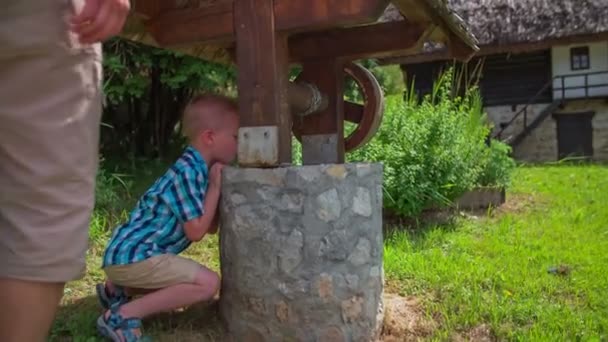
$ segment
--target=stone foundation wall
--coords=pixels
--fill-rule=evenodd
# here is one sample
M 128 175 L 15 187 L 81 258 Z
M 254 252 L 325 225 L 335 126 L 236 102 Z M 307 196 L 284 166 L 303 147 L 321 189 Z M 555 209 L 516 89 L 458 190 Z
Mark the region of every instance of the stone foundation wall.
M 518 161 L 533 162 L 545 162 L 556 161 L 558 156 L 557 123 L 550 115 L 518 145 L 514 148 L 513 155 Z M 608 102 L 605 100 L 578 100 L 576 101 L 568 101 L 565 105 L 563 109 L 556 110 L 555 114 L 594 111 L 595 115 L 592 122 L 593 128 L 593 139 L 594 159 L 601 161 L 608 161 Z M 501 122 L 505 122 L 519 110 L 520 106 L 518 106 L 516 111 L 512 111 L 510 106 L 494 106 L 485 108 L 489 119 L 497 126 Z M 516 121 L 511 128 L 508 129 L 502 137 L 505 138 L 520 131 L 523 126 L 523 120 L 520 116 Z M 539 112 L 549 104 L 532 105 L 529 109 L 528 122 L 531 122 Z M 494 133 L 500 128 L 495 127 Z
M 556 111 L 556 114 L 563 113 L 579 113 L 591 111 L 596 112 L 592 120 L 593 132 L 593 141 L 594 159 L 601 161 L 608 161 L 608 100 L 581 100 L 579 101 L 571 101 L 567 103 L 563 109 Z
M 547 124 L 552 119 L 547 119 L 525 139 L 520 144 L 514 148 L 513 153 L 514 158 L 521 161 L 536 162 L 555 160 L 557 159 L 557 150 L 555 126 L 551 126 L 551 123 Z M 506 123 L 519 111 L 523 108 L 523 105 L 515 106 L 493 106 L 485 108 L 489 118 L 495 126 L 492 134 L 496 134 L 500 129 L 500 123 Z M 522 114 L 503 133 L 501 139 L 506 139 L 516 135 L 523 130 L 524 124 Z M 533 104 L 528 107 L 527 123 L 531 123 L 550 103 L 544 104 Z
M 502 105 L 500 106 L 489 106 L 484 108 L 488 115 L 488 119 L 493 123 L 494 127 L 492 135 L 496 134 L 501 130 L 500 123 L 506 123 L 523 108 L 523 105 L 509 106 L 511 105 Z M 502 139 L 505 139 L 522 131 L 524 126 L 523 121 L 523 115 L 520 115 L 502 134 Z M 528 123 L 532 122 L 543 109 L 550 105 L 550 103 L 542 103 L 540 104 L 533 104 L 528 107 L 527 111 L 528 113 L 527 117 Z
M 220 300 L 220 311 L 230 339 L 236 341 L 373 341 L 379 333 L 382 319 L 383 265 L 382 206 L 382 166 L 378 164 L 339 164 L 335 165 L 319 165 L 270 169 L 248 169 L 226 168 L 224 172 L 221 206 L 222 221 L 220 235 L 222 285 Z
M 550 115 L 535 129 L 530 132 L 513 150 L 513 154 L 514 158 L 520 161 L 530 162 L 534 163 L 541 162 L 556 161 L 558 157 L 557 132 L 557 127 L 556 122 Z

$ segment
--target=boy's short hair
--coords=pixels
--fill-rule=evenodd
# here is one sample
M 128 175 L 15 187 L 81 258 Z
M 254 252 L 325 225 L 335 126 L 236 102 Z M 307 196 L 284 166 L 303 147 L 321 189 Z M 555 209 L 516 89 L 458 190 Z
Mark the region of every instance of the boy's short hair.
M 238 102 L 234 99 L 224 95 L 203 93 L 193 96 L 185 107 L 181 117 L 182 125 L 182 133 L 190 139 L 194 138 L 201 128 L 208 128 L 214 124 L 213 122 L 205 122 L 201 121 L 200 114 L 201 110 L 205 111 L 209 110 L 218 113 L 233 113 L 238 115 Z

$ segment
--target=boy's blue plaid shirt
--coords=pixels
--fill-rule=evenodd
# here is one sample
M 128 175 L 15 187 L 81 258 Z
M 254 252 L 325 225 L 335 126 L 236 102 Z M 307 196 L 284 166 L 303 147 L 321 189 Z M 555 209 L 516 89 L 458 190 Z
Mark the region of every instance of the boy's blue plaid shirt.
M 144 260 L 156 255 L 167 254 L 178 254 L 187 248 L 191 242 L 186 236 L 183 230 L 183 223 L 204 214 L 204 198 L 208 183 L 208 166 L 198 151 L 189 146 L 182 155 L 164 175 L 154 183 L 152 187 L 141 197 L 131 214 L 128 222 L 116 228 L 105 251 L 102 266 L 128 264 Z

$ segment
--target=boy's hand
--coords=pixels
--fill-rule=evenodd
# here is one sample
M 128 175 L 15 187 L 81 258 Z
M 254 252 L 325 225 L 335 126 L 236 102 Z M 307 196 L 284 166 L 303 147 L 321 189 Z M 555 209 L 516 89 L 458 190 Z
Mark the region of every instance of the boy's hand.
M 216 162 L 211 168 L 209 172 L 209 185 L 208 190 L 205 195 L 204 210 L 206 214 L 184 223 L 184 230 L 186 235 L 190 241 L 200 241 L 207 233 L 215 233 L 219 227 L 217 225 L 219 217 L 217 208 L 220 195 L 221 179 L 221 175 L 224 165 Z
M 221 184 L 221 175 L 224 165 L 220 163 L 216 163 L 211 167 L 210 174 L 210 186 L 217 187 L 215 188 L 220 188 Z

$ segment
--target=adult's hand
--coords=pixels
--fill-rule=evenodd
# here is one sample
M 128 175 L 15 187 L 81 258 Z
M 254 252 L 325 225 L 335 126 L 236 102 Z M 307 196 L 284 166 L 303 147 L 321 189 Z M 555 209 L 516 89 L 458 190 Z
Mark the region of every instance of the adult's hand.
M 130 9 L 130 5 L 129 0 L 86 0 L 81 12 L 76 14 L 71 20 L 72 29 L 79 37 L 81 44 L 90 44 L 100 42 L 120 33 L 123 27 Z

